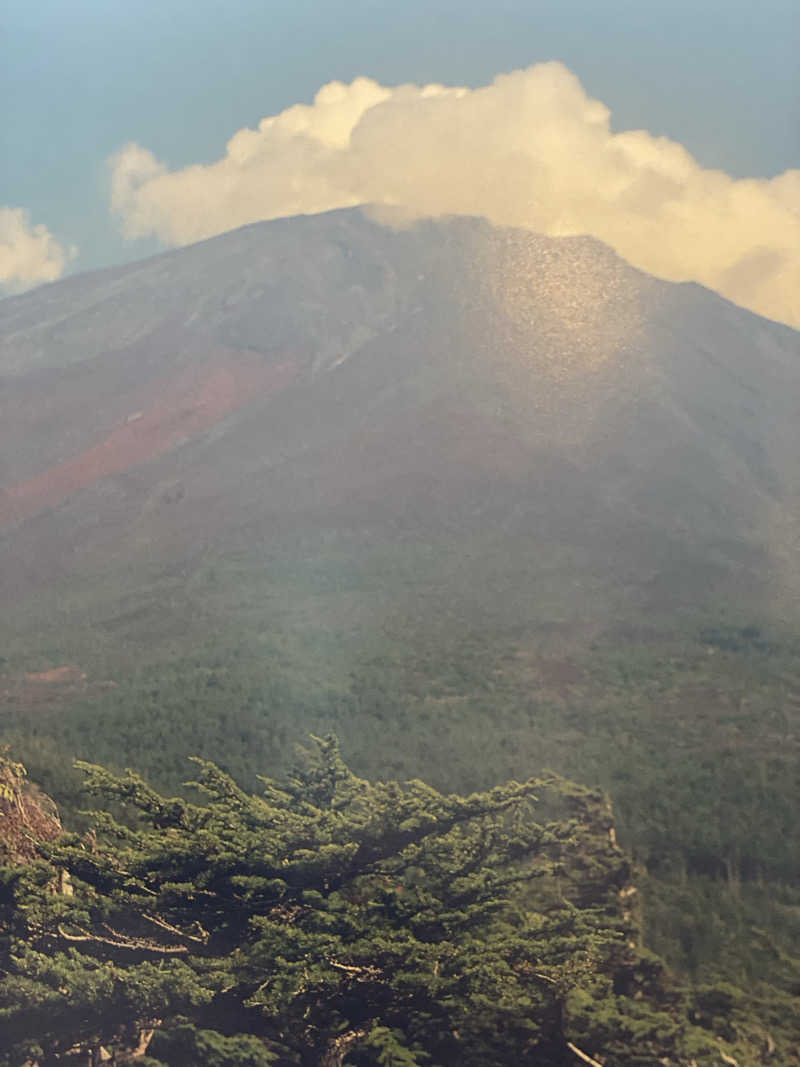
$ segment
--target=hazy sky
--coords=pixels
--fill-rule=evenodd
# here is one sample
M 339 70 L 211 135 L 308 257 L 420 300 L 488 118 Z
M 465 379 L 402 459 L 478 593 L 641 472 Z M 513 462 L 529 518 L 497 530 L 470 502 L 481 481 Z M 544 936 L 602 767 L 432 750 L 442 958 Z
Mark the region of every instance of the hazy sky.
M 179 223 L 143 215 L 142 201 L 117 200 L 117 214 L 110 212 L 111 157 L 132 143 L 147 151 L 154 169 L 135 182 L 222 160 L 233 134 L 299 103 L 310 104 L 323 84 L 367 76 L 386 88 L 405 83 L 474 87 L 488 86 L 497 75 L 559 59 L 591 97 L 609 108 L 611 133 L 640 129 L 682 145 L 699 165 L 703 184 L 709 171 L 722 170 L 732 178 L 769 178 L 800 166 L 800 5 L 794 0 L 562 0 L 557 4 L 529 0 L 381 0 L 278 0 L 91 0 L 4 0 L 0 46 L 0 90 L 4 104 L 0 164 L 0 272 L 22 285 L 63 272 L 121 262 L 205 233 Z M 473 132 L 484 113 L 488 124 L 516 106 L 510 87 L 486 103 L 480 95 L 450 113 L 451 122 Z M 759 255 L 772 268 L 787 253 L 767 240 L 763 250 L 752 233 L 723 270 L 737 270 L 735 285 L 748 286 Z M 786 226 L 774 209 L 800 213 L 794 183 L 765 191 L 771 201 L 745 211 L 766 211 L 776 233 Z M 340 178 L 331 203 L 356 201 L 363 191 Z M 405 123 L 416 124 L 420 100 L 401 102 Z M 538 103 L 535 112 L 520 110 L 520 123 L 544 122 Z M 215 194 L 216 165 L 201 192 L 207 203 Z M 523 96 L 550 84 L 519 82 Z M 365 189 L 374 200 L 385 194 L 374 180 Z M 317 194 L 300 207 L 329 204 Z M 207 172 L 192 172 L 193 190 Z M 282 166 L 271 140 L 272 166 Z M 750 190 L 735 186 L 737 203 Z M 463 201 L 482 211 L 480 199 Z

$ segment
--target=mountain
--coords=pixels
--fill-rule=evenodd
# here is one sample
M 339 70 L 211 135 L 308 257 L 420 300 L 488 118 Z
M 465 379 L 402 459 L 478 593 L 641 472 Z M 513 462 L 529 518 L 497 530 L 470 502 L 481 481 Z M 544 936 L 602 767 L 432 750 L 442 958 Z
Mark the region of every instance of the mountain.
M 157 583 L 186 584 L 217 558 L 256 551 L 299 560 L 345 554 L 356 568 L 395 545 L 409 572 L 399 578 L 404 610 L 415 615 L 443 609 L 512 626 L 543 622 L 607 624 L 608 620 L 746 602 L 754 612 L 794 621 L 800 592 L 800 335 L 741 310 L 695 284 L 670 285 L 636 271 L 597 241 L 583 237 L 553 239 L 456 217 L 392 230 L 357 209 L 260 223 L 130 266 L 71 278 L 0 303 L 0 600 L 7 627 L 43 627 L 67 610 L 71 627 L 111 620 L 124 610 L 152 612 L 163 623 Z M 388 608 L 365 586 L 368 616 L 382 619 Z M 129 605 L 145 582 L 153 593 L 148 605 Z
M 800 855 L 796 805 L 800 736 L 800 334 L 752 315 L 694 284 L 668 284 L 636 271 L 603 245 L 586 237 L 552 239 L 463 217 L 392 228 L 359 209 L 261 223 L 130 266 L 67 279 L 0 303 L 0 740 L 58 803 L 68 826 L 86 805 L 72 757 L 137 768 L 160 788 L 178 790 L 187 777 L 187 754 L 211 759 L 249 787 L 288 764 L 295 741 L 335 732 L 358 775 L 424 779 L 439 789 L 470 792 L 547 768 L 611 792 L 621 841 L 649 875 L 643 886 L 647 943 L 692 977 L 738 982 L 764 1001 L 759 1017 L 799 989 L 800 898 L 794 888 Z

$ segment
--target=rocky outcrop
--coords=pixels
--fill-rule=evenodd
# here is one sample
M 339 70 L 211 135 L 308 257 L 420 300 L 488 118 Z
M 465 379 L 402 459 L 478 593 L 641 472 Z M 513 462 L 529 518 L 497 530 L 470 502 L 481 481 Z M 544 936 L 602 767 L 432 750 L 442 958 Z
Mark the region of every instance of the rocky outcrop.
M 0 863 L 18 864 L 31 861 L 36 856 L 38 842 L 54 840 L 62 833 L 61 822 L 54 802 L 36 786 L 28 781 L 23 765 L 10 759 L 7 754 L 0 752 Z

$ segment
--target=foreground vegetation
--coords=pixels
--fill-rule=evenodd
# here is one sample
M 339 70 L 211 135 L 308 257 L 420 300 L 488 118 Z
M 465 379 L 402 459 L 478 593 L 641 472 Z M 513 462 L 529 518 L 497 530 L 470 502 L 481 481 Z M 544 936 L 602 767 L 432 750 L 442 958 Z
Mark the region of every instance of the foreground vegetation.
M 34 706 L 8 698 L 0 717 L 2 735 L 72 822 L 82 803 L 72 757 L 95 759 L 113 767 L 132 766 L 162 789 L 179 790 L 189 752 L 214 761 L 251 789 L 259 772 L 278 773 L 306 732 L 337 733 L 358 773 L 372 777 L 421 777 L 443 790 L 480 791 L 511 777 L 523 779 L 541 765 L 606 789 L 615 801 L 621 841 L 648 874 L 647 939 L 676 966 L 700 980 L 723 976 L 741 982 L 768 976 L 781 951 L 797 954 L 800 937 L 798 878 L 800 856 L 795 800 L 800 793 L 800 644 L 788 635 L 735 624 L 601 634 L 592 647 L 576 645 L 562 628 L 479 633 L 448 620 L 440 632 L 400 624 L 330 649 L 330 630 L 296 640 L 232 628 L 214 638 L 131 663 L 78 661 L 90 669 L 89 683 Z M 34 668 L 66 661 L 73 648 L 28 663 Z M 765 950 L 765 936 L 779 947 Z M 13 698 L 13 661 L 8 667 Z
M 57 801 L 67 827 L 85 832 L 83 778 L 71 765 L 75 756 L 114 768 L 133 767 L 164 793 L 182 792 L 188 753 L 216 763 L 248 790 L 258 790 L 258 774 L 281 775 L 296 743 L 309 733 L 337 733 L 356 773 L 368 779 L 423 779 L 442 792 L 484 792 L 511 778 L 525 781 L 542 766 L 609 792 L 614 802 L 619 840 L 640 870 L 645 944 L 696 987 L 727 988 L 723 1003 L 746 1019 L 762 1019 L 769 1035 L 797 1016 L 800 985 L 800 844 L 795 804 L 800 791 L 800 641 L 791 630 L 724 613 L 659 616 L 636 607 L 602 624 L 571 622 L 561 579 L 535 601 L 514 597 L 511 578 L 493 570 L 490 584 L 471 588 L 461 569 L 468 554 L 413 548 L 354 556 L 302 545 L 295 558 L 232 556 L 197 563 L 187 576 L 153 573 L 152 584 L 118 569 L 97 575 L 97 597 L 118 606 L 113 617 L 90 597 L 78 603 L 68 591 L 30 618 L 18 611 L 2 633 L 0 736 Z M 65 687 L 28 684 L 25 674 L 73 663 L 88 679 Z
M 793 1037 L 782 1012 L 789 1002 L 761 1005 L 763 1017 L 729 986 L 707 986 L 691 994 L 670 980 L 659 960 L 641 949 L 630 863 L 614 842 L 610 809 L 604 796 L 551 775 L 466 796 L 445 795 L 418 781 L 370 783 L 349 771 L 333 738 L 314 741 L 284 782 L 264 778 L 258 795 L 247 793 L 213 764 L 198 760 L 197 800 L 163 797 L 132 772 L 121 776 L 84 764 L 88 790 L 104 800 L 87 833 L 59 834 L 41 799 L 26 791 L 21 764 L 2 763 L 5 866 L 0 869 L 0 1022 L 5 1041 L 0 1063 L 52 1065 L 105 1058 L 120 1064 L 226 1067 L 314 1067 L 509 1066 L 565 1067 L 575 1063 L 653 1064 L 791 1063 Z

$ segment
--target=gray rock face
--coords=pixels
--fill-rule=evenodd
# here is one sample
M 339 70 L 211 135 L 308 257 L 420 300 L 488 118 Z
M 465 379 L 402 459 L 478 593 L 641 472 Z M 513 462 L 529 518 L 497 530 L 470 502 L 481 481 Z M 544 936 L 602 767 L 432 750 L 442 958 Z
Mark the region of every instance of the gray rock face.
M 666 284 L 640 273 L 590 238 L 551 239 L 459 217 L 392 230 L 353 210 L 254 225 L 132 266 L 76 277 L 0 303 L 0 600 L 6 613 L 54 588 L 94 588 L 104 567 L 143 573 L 153 560 L 191 572 L 192 560 L 269 540 L 276 545 L 305 535 L 361 551 L 363 545 L 443 542 L 452 546 L 454 583 L 472 575 L 483 608 L 523 620 L 535 601 L 556 616 L 677 609 L 728 598 L 795 620 L 800 612 L 800 334 L 735 307 L 699 286 Z

